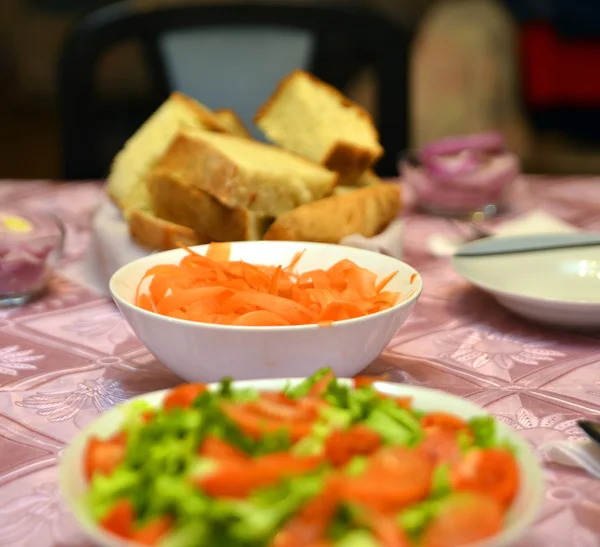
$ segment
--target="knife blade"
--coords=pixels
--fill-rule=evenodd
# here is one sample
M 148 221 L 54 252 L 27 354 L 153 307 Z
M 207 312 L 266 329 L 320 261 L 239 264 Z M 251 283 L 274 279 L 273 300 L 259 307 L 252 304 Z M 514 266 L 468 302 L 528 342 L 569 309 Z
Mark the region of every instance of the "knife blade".
M 454 257 L 474 257 L 523 253 L 587 247 L 600 246 L 600 233 L 579 233 L 548 234 L 506 237 L 494 236 L 482 239 L 466 244 L 455 252 Z

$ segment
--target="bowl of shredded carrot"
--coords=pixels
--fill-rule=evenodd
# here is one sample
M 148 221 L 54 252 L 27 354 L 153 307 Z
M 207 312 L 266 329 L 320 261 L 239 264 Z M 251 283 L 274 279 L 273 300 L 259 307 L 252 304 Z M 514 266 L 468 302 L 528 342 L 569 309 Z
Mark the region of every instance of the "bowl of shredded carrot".
M 163 364 L 188 381 L 213 381 L 225 375 L 238 379 L 271 378 L 285 376 L 310 375 L 327 363 L 337 375 L 356 375 L 382 352 L 408 317 L 422 290 L 422 278 L 412 267 L 392 257 L 353 247 L 303 242 L 258 241 L 252 242 L 218 243 L 158 253 L 133 261 L 116 272 L 110 280 L 110 290 L 118 307 L 136 334 Z

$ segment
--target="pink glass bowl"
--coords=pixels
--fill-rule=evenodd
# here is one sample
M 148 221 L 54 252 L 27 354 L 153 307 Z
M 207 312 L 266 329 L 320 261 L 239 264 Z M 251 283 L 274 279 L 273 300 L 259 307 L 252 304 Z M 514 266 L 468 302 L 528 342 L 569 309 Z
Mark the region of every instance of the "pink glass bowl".
M 0 208 L 0 307 L 4 307 L 24 304 L 42 292 L 46 288 L 52 269 L 62 254 L 65 236 L 65 231 L 61 222 L 51 215 L 25 211 L 17 208 Z
M 510 191 L 520 172 L 520 162 L 517 156 L 505 148 L 502 138 L 492 133 L 474 136 L 460 137 L 438 141 L 417 152 L 409 152 L 401 159 L 399 168 L 403 181 L 412 192 L 418 206 L 424 211 L 441 216 L 467 216 L 483 211 L 499 212 L 506 208 Z M 496 137 L 495 147 L 485 148 L 469 147 L 469 143 L 487 137 Z M 439 150 L 434 155 L 428 150 Z

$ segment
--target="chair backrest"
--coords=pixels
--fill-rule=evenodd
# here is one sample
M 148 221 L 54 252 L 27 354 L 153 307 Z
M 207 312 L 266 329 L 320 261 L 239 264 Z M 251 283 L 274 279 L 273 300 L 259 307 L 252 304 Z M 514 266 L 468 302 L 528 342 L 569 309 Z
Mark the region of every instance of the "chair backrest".
M 111 131 L 96 92 L 96 69 L 106 53 L 121 43 L 132 40 L 141 43 L 152 80 L 149 111 L 158 107 L 174 88 L 193 96 L 211 108 L 234 108 L 247 123 L 258 106 L 269 96 L 278 80 L 296 68 L 304 68 L 342 90 L 360 69 L 367 66 L 373 69 L 378 81 L 377 109 L 381 113 L 376 121 L 386 154 L 376 167 L 380 174 L 387 176 L 396 174 L 396 157 L 408 145 L 408 57 L 414 29 L 400 26 L 371 10 L 340 1 L 333 3 L 321 2 L 317 5 L 259 4 L 188 5 L 147 11 L 136 10 L 126 1 L 90 13 L 81 18 L 64 42 L 59 69 L 59 100 L 63 153 L 63 177 L 68 180 L 102 178 L 107 174 L 110 160 L 103 149 L 107 134 Z M 133 121 L 117 138 L 119 147 L 143 119 Z

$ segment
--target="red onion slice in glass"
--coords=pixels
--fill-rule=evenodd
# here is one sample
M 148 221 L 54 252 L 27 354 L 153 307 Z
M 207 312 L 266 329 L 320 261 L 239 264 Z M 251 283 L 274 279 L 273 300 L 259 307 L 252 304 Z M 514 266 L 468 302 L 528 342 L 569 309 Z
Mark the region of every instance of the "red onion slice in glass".
M 422 148 L 419 155 L 422 162 L 426 162 L 431 157 L 457 154 L 464 150 L 476 150 L 490 153 L 503 151 L 506 147 L 506 143 L 502 134 L 498 132 L 487 132 L 478 134 L 445 138 L 436 141 Z

